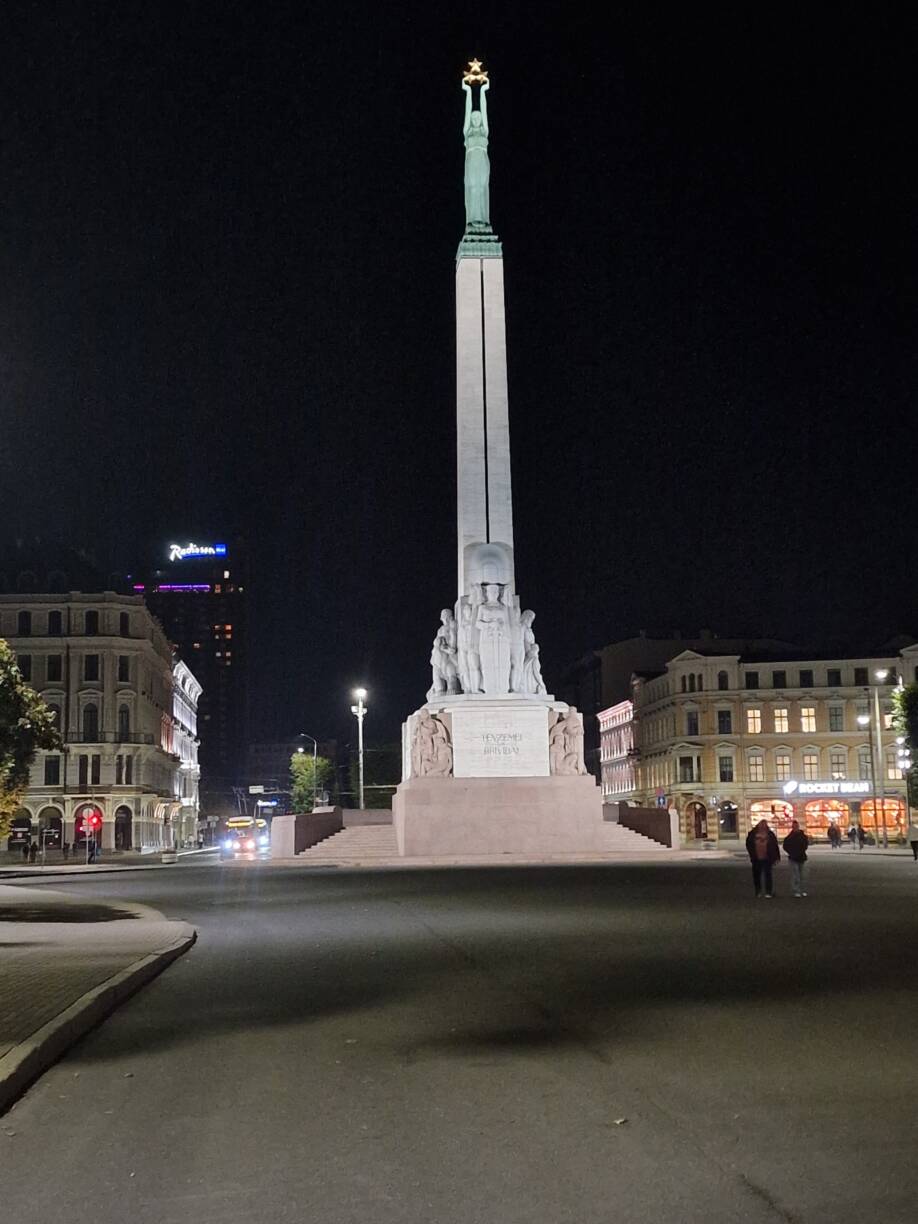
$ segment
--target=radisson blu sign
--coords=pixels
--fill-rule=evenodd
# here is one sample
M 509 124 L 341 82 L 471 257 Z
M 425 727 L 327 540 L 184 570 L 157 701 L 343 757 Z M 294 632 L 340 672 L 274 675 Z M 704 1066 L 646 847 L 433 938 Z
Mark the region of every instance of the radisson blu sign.
M 227 557 L 227 546 L 222 543 L 204 545 L 191 542 L 185 545 L 173 543 L 168 546 L 168 558 L 170 562 L 179 561 L 195 558 L 220 557 Z

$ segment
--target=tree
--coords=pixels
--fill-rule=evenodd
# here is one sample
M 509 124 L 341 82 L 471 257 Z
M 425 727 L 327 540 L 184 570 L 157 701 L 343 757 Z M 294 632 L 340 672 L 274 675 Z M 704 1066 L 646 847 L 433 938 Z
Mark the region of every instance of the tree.
M 0 638 L 0 838 L 7 836 L 12 814 L 20 806 L 29 784 L 31 766 L 37 751 L 59 749 L 62 744 L 52 713 L 36 692 L 24 681 L 8 643 Z
M 904 745 L 912 759 L 918 747 L 918 684 L 913 683 L 896 689 L 893 695 L 893 724 L 897 735 L 904 738 Z M 916 784 L 915 769 L 913 768 L 906 772 L 908 803 L 910 808 L 918 806 L 918 784 Z
M 294 812 L 312 811 L 313 797 L 316 792 L 331 789 L 334 778 L 334 769 L 331 761 L 323 757 L 314 758 L 311 754 L 296 752 L 291 756 L 290 774 L 291 778 L 291 795 Z

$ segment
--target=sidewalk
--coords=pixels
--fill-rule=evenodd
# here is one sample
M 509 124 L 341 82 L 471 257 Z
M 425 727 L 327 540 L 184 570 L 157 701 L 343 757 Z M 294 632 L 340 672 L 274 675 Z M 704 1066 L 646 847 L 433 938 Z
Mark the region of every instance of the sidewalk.
M 7 1109 L 26 1087 L 83 1035 L 193 944 L 196 931 L 186 923 L 169 921 L 154 910 L 142 906 L 79 900 L 50 890 L 0 885 L 0 1049 L 0 1114 Z
M 162 864 L 162 851 L 148 854 L 124 852 L 100 858 L 95 864 L 86 864 L 83 860 L 65 859 L 60 853 L 48 856 L 44 865 L 39 858 L 34 865 L 23 861 L 18 854 L 0 853 L 0 879 L 25 879 L 33 876 L 37 881 L 45 876 L 72 875 L 157 869 L 174 865 Z M 214 855 L 218 852 L 214 848 L 178 850 L 178 859 L 183 859 L 201 856 Z

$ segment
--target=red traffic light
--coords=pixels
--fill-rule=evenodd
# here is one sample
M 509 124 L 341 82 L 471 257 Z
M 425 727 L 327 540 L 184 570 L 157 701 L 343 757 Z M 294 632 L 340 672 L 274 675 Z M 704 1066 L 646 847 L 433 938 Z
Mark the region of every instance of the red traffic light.
M 83 821 L 84 825 L 91 829 L 96 830 L 100 828 L 102 824 L 102 816 L 98 809 L 94 809 L 84 816 Z

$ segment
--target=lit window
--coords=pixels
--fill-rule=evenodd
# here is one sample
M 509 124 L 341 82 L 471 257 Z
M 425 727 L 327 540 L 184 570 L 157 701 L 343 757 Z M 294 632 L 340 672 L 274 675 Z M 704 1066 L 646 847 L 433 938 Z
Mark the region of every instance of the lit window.
M 885 729 L 891 729 L 893 725 L 893 716 L 892 712 L 887 712 L 883 714 L 883 724 Z
M 749 709 L 746 711 L 747 733 L 760 733 L 762 728 L 761 709 Z
M 807 706 L 801 708 L 801 730 L 805 732 L 815 732 L 816 728 L 815 707 Z
M 887 780 L 901 780 L 903 776 L 902 772 L 898 764 L 896 753 L 894 751 L 886 753 L 886 776 Z
M 763 782 L 765 777 L 764 768 L 764 758 L 758 754 L 753 754 L 748 757 L 748 774 L 750 782 Z
M 775 732 L 788 732 L 789 728 L 788 709 L 785 707 L 779 707 L 774 709 L 774 728 Z
M 783 752 L 778 752 L 775 757 L 776 780 L 781 781 L 786 781 L 790 780 L 791 762 L 790 754 Z
M 805 752 L 803 755 L 803 765 L 804 779 L 808 781 L 817 780 L 819 769 L 819 758 L 818 753 L 812 752 Z
M 835 750 L 830 753 L 830 771 L 832 780 L 840 780 L 846 778 L 847 770 L 847 754 L 843 751 Z

